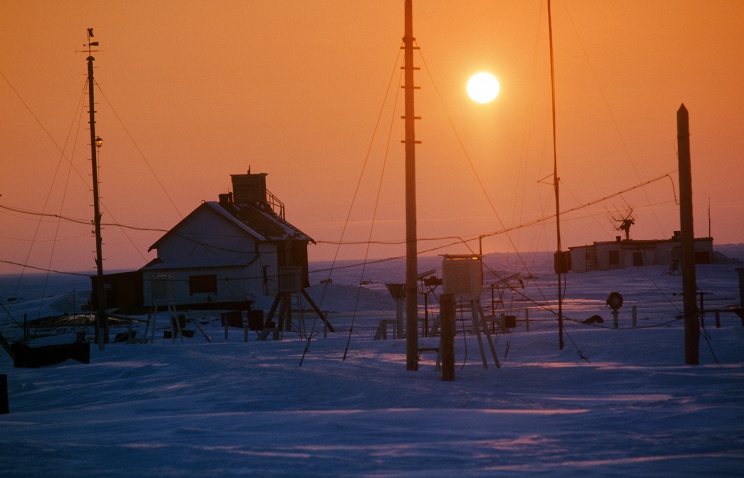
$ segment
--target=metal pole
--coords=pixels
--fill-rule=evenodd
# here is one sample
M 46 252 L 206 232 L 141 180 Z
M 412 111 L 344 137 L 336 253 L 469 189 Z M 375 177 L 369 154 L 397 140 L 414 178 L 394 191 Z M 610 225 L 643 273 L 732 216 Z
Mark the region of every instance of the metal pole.
M 413 44 L 415 40 L 413 36 L 412 0 L 405 0 L 404 57 L 405 61 L 404 72 L 405 83 L 404 87 L 405 99 L 405 143 L 406 243 L 406 370 L 418 370 L 418 336 L 417 332 L 418 324 L 417 289 L 417 235 L 416 212 L 415 141 L 414 87 Z
M 560 257 L 562 247 L 561 242 L 560 217 L 559 188 L 559 180 L 557 166 L 556 132 L 555 95 L 554 61 L 553 48 L 552 25 L 551 4 L 550 0 L 548 0 L 549 45 L 550 55 L 551 87 L 552 113 L 552 130 L 554 161 L 553 163 L 554 169 L 553 173 L 556 217 L 557 253 Z M 562 275 L 561 271 L 556 271 L 557 275 L 557 299 L 558 313 L 559 347 L 560 351 L 564 348 L 563 331 L 563 319 L 562 310 L 563 292 Z
M 696 300 L 696 275 L 694 251 L 693 209 L 692 196 L 690 144 L 689 139 L 689 118 L 687 108 L 682 104 L 677 112 L 678 156 L 680 199 L 680 221 L 683 297 L 685 333 L 685 363 L 695 365 L 699 364 L 699 321 Z

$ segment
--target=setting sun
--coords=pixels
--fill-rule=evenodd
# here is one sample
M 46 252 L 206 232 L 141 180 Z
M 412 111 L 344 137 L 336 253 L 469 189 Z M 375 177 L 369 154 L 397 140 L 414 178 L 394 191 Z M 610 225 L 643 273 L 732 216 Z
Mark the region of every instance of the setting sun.
M 479 103 L 488 103 L 492 101 L 498 96 L 500 88 L 498 80 L 491 74 L 485 72 L 481 72 L 472 76 L 468 82 L 466 87 L 469 97 L 473 100 Z

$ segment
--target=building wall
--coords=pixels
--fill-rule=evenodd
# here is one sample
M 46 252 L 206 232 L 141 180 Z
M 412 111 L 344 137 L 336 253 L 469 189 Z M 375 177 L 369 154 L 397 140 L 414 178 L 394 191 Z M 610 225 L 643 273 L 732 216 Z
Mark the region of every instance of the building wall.
M 260 242 L 236 226 L 205 207 L 200 207 L 185 222 L 180 224 L 158 244 L 157 253 L 162 265 L 144 269 L 144 300 L 146 305 L 151 306 L 155 296 L 160 302 L 167 300 L 162 289 L 164 281 L 168 283 L 169 291 L 173 296 L 176 304 L 196 304 L 208 302 L 227 302 L 249 300 L 258 295 L 275 295 L 278 291 L 278 262 L 277 244 Z M 196 276 L 215 276 L 217 286 L 216 291 L 198 292 L 192 290 Z
M 258 269 L 255 265 L 247 267 L 219 268 L 211 269 L 206 268 L 149 270 L 143 271 L 143 289 L 145 306 L 175 304 L 180 305 L 231 302 L 238 302 L 254 299 L 256 292 L 256 281 L 251 278 L 258 274 Z M 200 281 L 207 285 L 214 277 L 214 290 L 205 290 L 198 287 Z
M 596 270 L 602 270 L 602 271 L 618 269 L 625 267 L 625 259 L 620 242 L 614 242 L 612 243 L 601 243 L 595 245 L 596 255 Z
M 678 248 L 680 243 L 666 242 L 657 244 L 655 248 L 656 260 L 655 265 L 669 265 L 672 263 L 673 249 Z
M 249 237 L 246 233 L 208 209 L 201 207 L 195 211 L 188 221 L 177 226 L 158 246 L 157 250 L 158 258 L 164 261 L 175 259 L 184 259 L 200 257 L 211 257 L 215 260 L 243 255 L 253 257 L 257 251 L 257 241 Z

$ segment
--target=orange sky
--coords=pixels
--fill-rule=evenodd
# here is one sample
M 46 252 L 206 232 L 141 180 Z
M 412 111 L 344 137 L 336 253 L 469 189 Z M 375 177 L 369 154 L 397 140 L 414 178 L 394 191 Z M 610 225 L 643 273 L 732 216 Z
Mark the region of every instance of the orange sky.
M 96 54 L 97 133 L 104 139 L 100 169 L 103 221 L 141 228 L 168 229 L 200 204 L 230 190 L 230 173 L 267 172 L 268 188 L 286 204 L 287 219 L 320 243 L 309 248 L 310 260 L 332 259 L 348 214 L 345 241 L 367 241 L 373 219 L 372 241 L 393 242 L 404 239 L 402 91 L 398 88 L 404 0 L 242 1 L 93 1 L 0 1 L 0 206 L 88 220 L 92 215 L 87 121 L 86 54 L 80 53 L 90 26 L 102 50 Z M 690 112 L 696 236 L 708 235 L 707 209 L 710 204 L 715 243 L 744 243 L 744 27 L 744 1 L 553 0 L 553 22 L 556 69 L 557 141 L 562 210 L 573 208 L 677 170 L 675 113 L 683 102 Z M 417 56 L 417 140 L 418 231 L 420 252 L 457 241 L 440 237 L 475 238 L 548 216 L 554 208 L 551 186 L 537 182 L 552 173 L 546 0 L 414 0 L 414 34 L 421 49 Z M 10 262 L 63 271 L 94 270 L 94 243 L 89 226 L 0 209 L 0 274 L 22 271 Z M 563 248 L 617 236 L 609 216 L 634 208 L 633 239 L 669 238 L 679 227 L 676 172 L 666 179 L 563 216 Z M 107 226 L 104 231 L 105 270 L 139 268 L 155 256 L 147 250 L 163 233 Z M 555 249 L 555 222 L 549 221 L 483 239 L 483 251 Z M 466 79 L 481 69 L 493 73 L 501 81 L 501 96 L 487 106 L 474 103 L 465 96 Z M 339 258 L 404 256 L 404 245 L 343 246 Z M 469 249 L 462 244 L 426 253 L 464 253 Z M 356 183 L 361 186 L 350 214 Z M 380 203 L 373 213 L 379 187 Z

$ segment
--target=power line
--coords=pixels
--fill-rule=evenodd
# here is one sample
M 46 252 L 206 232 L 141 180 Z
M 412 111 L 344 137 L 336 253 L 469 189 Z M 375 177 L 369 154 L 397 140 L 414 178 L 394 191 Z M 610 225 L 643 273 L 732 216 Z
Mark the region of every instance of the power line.
M 114 115 L 140 155 L 148 168 L 155 178 L 157 182 L 174 208 L 182 219 L 183 215 L 178 208 L 166 189 L 164 185 L 160 180 L 142 151 L 123 122 L 119 115 L 109 100 L 98 82 L 96 80 L 96 85 L 97 85 L 106 102 L 111 109 Z
M 548 215 L 514 226 L 467 238 L 456 236 L 447 236 L 418 238 L 419 241 L 456 241 L 442 246 L 432 248 L 419 252 L 422 254 L 438 250 L 458 244 L 466 244 L 484 238 L 506 233 L 511 231 L 536 225 L 554 218 L 555 214 Z M 673 171 L 644 182 L 603 197 L 563 211 L 560 214 L 572 213 L 633 190 L 666 178 L 671 178 Z M 70 222 L 89 226 L 92 221 L 56 214 L 32 211 L 15 207 L 0 205 L 0 209 L 22 214 L 63 219 Z M 398 245 L 405 244 L 406 240 L 378 241 L 345 241 L 341 240 L 335 241 L 317 240 L 316 244 L 340 245 L 365 245 L 369 244 L 388 245 Z M 141 231 L 168 233 L 168 229 L 133 226 L 114 222 L 101 225 Z M 182 235 L 178 236 L 198 244 L 230 252 L 245 252 L 210 245 Z M 392 257 L 384 260 L 393 260 L 400 257 Z

